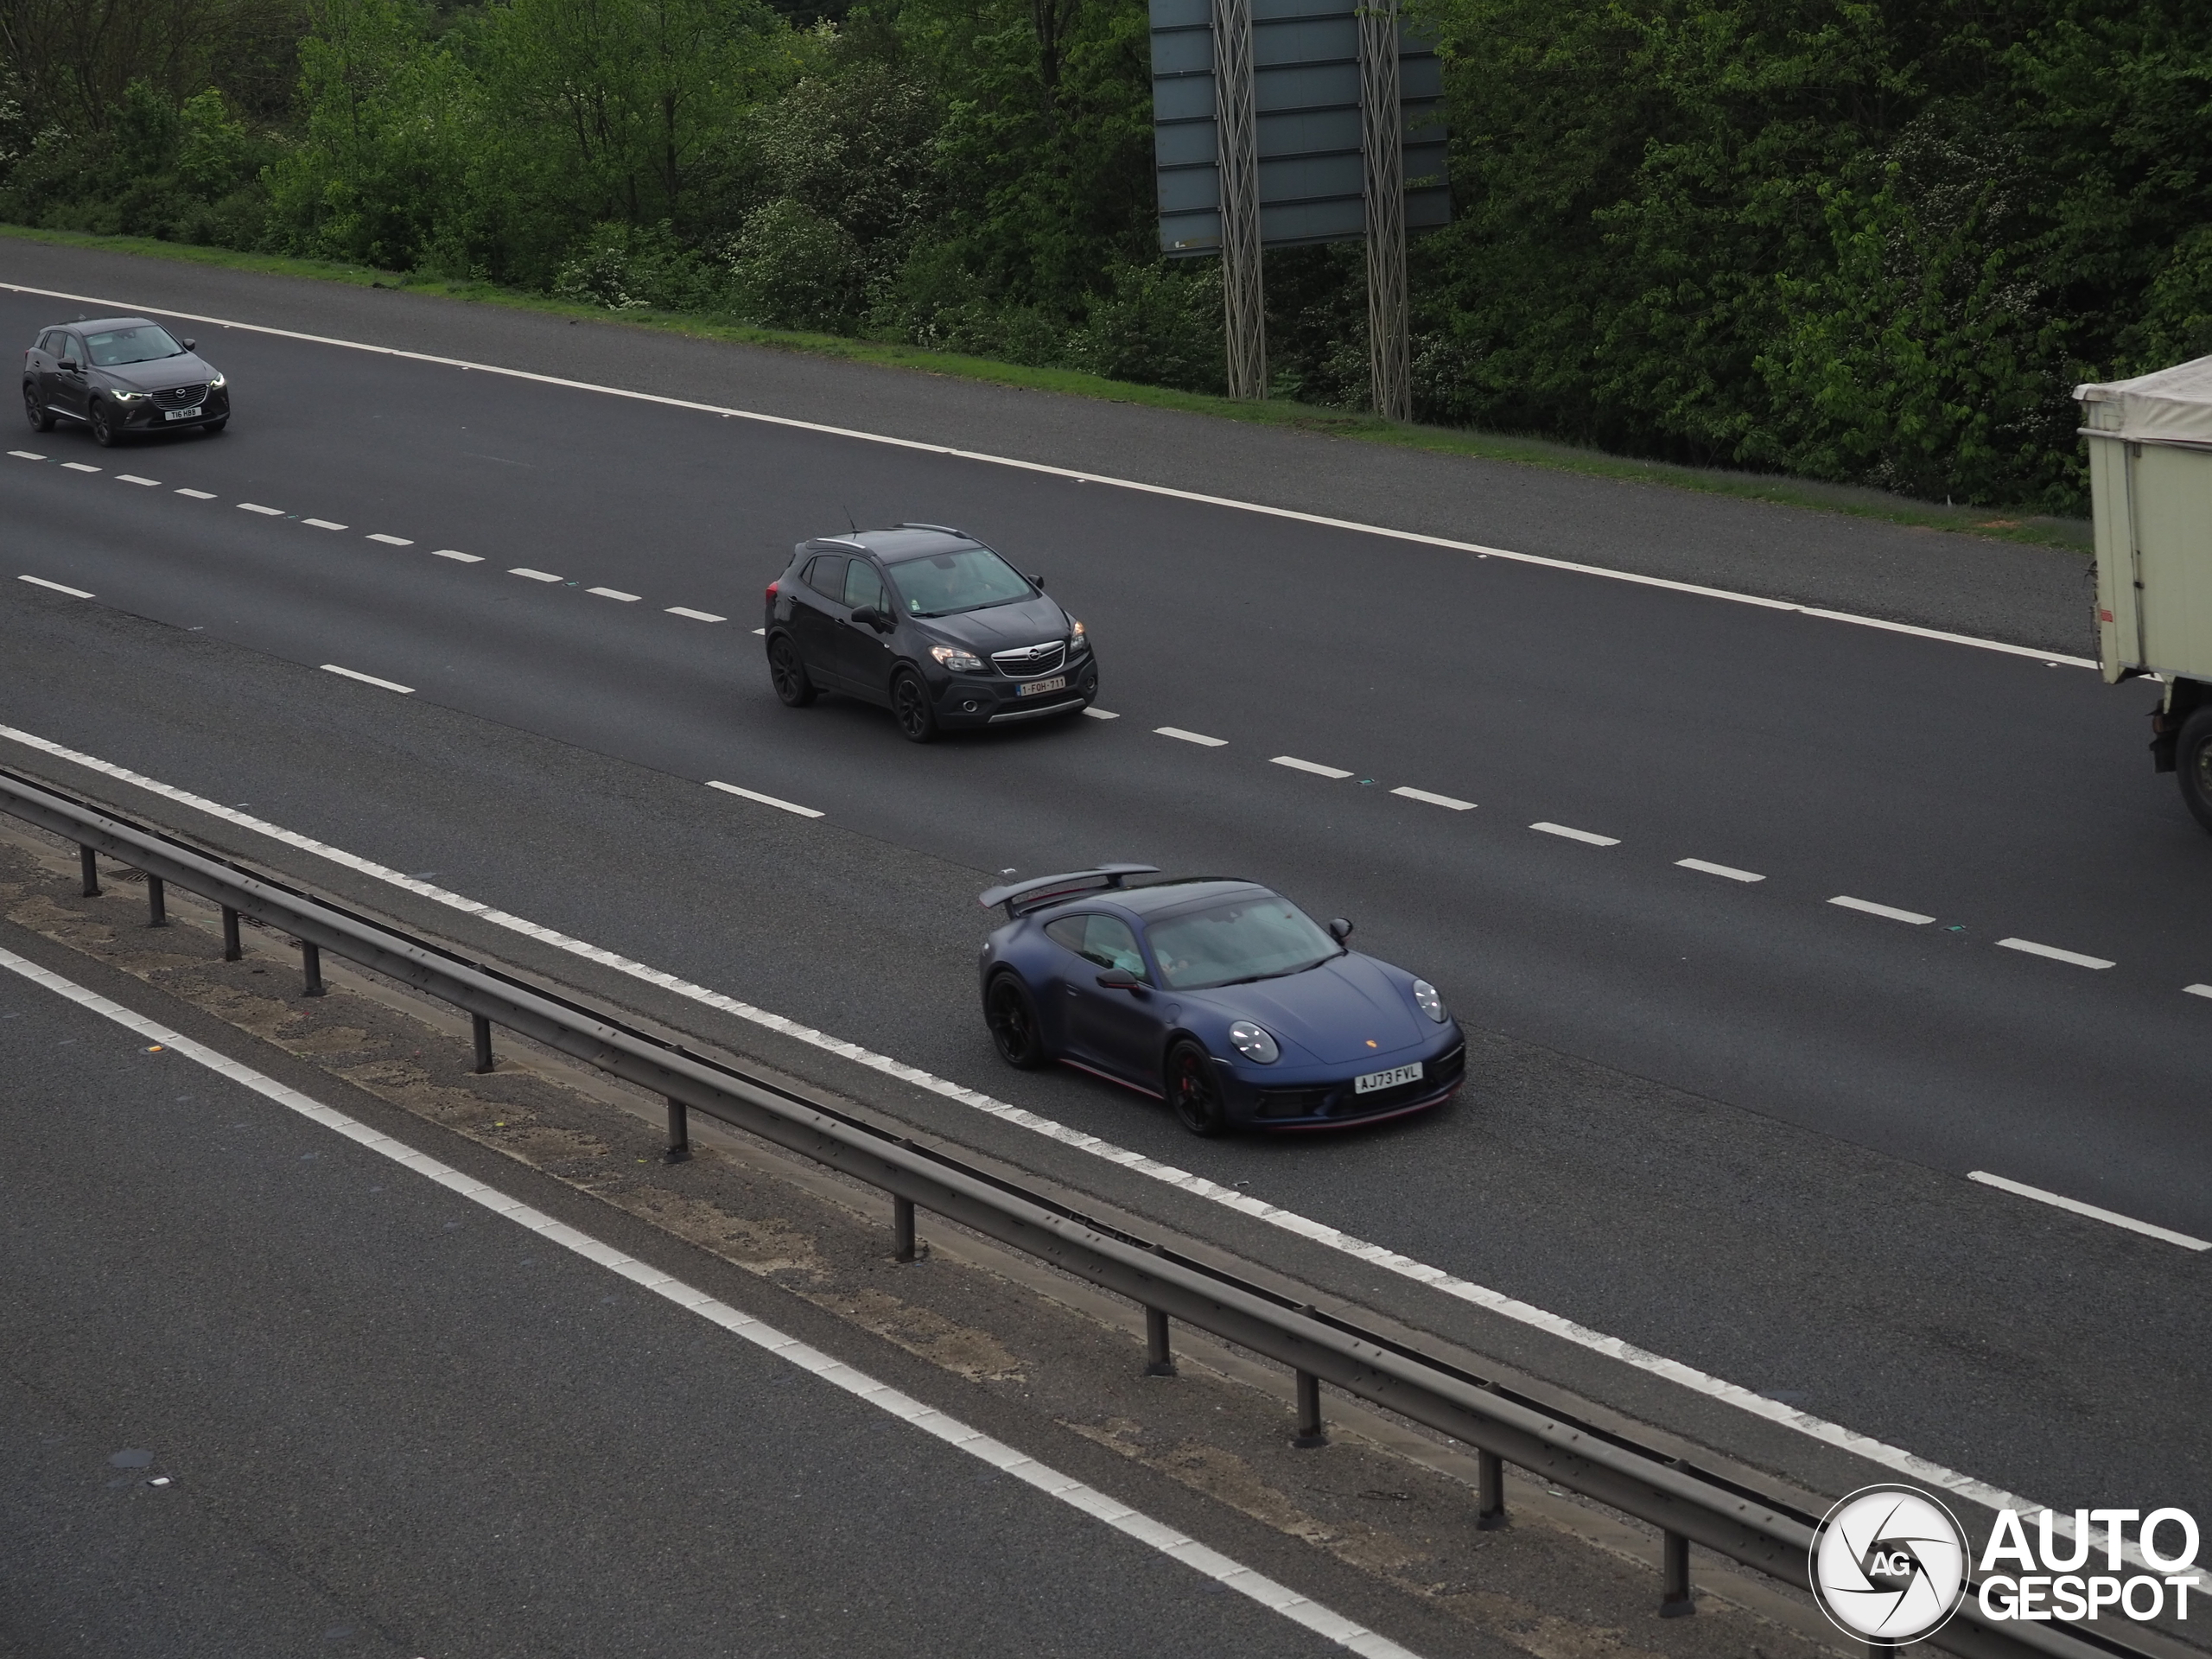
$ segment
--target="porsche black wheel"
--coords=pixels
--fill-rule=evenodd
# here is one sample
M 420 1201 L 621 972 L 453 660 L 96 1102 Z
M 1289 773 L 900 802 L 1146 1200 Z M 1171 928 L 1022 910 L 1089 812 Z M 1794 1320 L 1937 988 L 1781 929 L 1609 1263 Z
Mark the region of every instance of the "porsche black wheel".
M 780 701 L 788 707 L 803 708 L 815 701 L 817 692 L 795 646 L 788 637 L 779 635 L 771 643 L 767 653 L 772 684 Z
M 1169 1101 L 1183 1126 L 1194 1135 L 1205 1137 L 1219 1135 L 1227 1127 L 1226 1110 L 1213 1059 L 1199 1044 L 1187 1039 L 1176 1044 L 1166 1057 L 1166 1077 Z
M 1045 1051 L 1034 1003 L 1022 982 L 1011 973 L 1002 973 L 992 981 L 985 999 L 986 1020 L 1001 1058 L 1016 1069 L 1033 1070 L 1044 1066 L 1048 1058 Z

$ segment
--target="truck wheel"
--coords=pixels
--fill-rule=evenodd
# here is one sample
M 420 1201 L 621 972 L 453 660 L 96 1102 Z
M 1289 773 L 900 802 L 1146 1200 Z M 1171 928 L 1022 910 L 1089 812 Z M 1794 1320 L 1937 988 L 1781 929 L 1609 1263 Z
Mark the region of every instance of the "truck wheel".
M 2212 705 L 2199 708 L 2186 718 L 2176 744 L 2176 769 L 2182 796 L 2191 814 L 2208 832 L 2212 832 Z

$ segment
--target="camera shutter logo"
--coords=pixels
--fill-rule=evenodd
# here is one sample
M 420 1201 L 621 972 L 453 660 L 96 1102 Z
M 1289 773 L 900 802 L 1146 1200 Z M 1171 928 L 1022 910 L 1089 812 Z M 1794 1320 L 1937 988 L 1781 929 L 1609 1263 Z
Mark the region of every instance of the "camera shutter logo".
M 1816 1532 L 1810 1552 L 1810 1575 L 1816 1599 L 1829 1619 L 1847 1633 L 1863 1641 L 1899 1644 L 1917 1642 L 1935 1633 L 1952 1617 L 1965 1595 L 1968 1557 L 1966 1537 L 1953 1516 L 1931 1496 L 1910 1487 L 1881 1485 L 1860 1489 L 1834 1506 Z

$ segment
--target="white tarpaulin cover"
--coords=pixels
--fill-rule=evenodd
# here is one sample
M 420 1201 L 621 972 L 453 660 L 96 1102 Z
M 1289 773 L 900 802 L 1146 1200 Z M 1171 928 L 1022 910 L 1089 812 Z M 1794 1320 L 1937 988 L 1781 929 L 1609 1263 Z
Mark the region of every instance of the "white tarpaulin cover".
M 2127 441 L 2212 446 L 2212 357 L 2204 357 L 2152 373 L 2114 383 L 2077 385 L 2073 396 L 2084 405 L 2088 425 L 2095 429 L 2117 432 Z

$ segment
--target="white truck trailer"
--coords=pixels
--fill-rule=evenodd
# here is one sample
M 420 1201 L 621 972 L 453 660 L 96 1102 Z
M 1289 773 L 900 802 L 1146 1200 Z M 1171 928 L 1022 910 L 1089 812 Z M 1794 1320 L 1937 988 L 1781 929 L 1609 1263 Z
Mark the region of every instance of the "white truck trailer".
M 2177 772 L 2184 802 L 2202 825 L 2212 832 L 2212 356 L 2132 379 L 2076 388 L 2085 416 L 2094 525 L 2096 615 L 2101 671 L 2107 683 L 2151 676 L 2164 681 L 2164 696 L 2152 717 L 2153 766 Z

